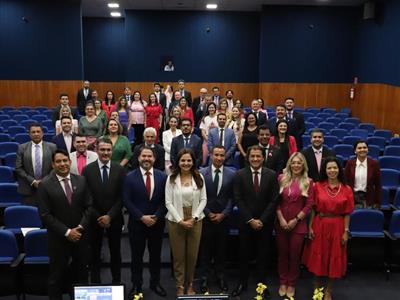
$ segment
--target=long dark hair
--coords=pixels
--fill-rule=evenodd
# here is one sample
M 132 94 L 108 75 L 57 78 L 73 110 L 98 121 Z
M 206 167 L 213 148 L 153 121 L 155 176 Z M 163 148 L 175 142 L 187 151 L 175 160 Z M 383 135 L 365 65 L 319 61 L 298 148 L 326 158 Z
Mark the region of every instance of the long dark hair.
M 105 97 L 104 101 L 107 106 L 108 104 L 108 93 L 111 93 L 112 94 L 112 98 L 110 104 L 115 104 L 115 95 L 113 91 L 109 90 L 108 90 L 105 95 Z
M 337 179 L 343 184 L 346 184 L 346 182 L 344 174 L 343 169 L 339 160 L 335 157 L 327 157 L 322 160 L 320 171 L 320 181 L 324 181 L 328 180 L 328 177 L 326 172 L 327 164 L 331 162 L 335 162 L 337 164 L 339 171 Z
M 289 143 L 289 133 L 288 135 L 289 126 L 288 122 L 285 120 L 278 120 L 278 122 L 276 122 L 275 129 L 275 135 L 274 133 L 275 139 L 275 145 L 278 145 L 279 143 L 279 133 L 278 128 L 281 123 L 285 123 L 287 126 L 287 130 L 285 134 L 284 142 L 287 144 Z
M 193 165 L 190 171 L 192 175 L 198 189 L 202 188 L 204 183 L 202 178 L 197 168 L 196 169 L 195 161 L 196 163 L 194 152 L 189 148 L 183 148 L 178 152 L 175 167 L 170 176 L 170 182 L 171 184 L 175 184 L 175 180 L 178 175 L 181 174 L 181 170 L 179 166 L 179 162 L 181 158 L 184 154 L 188 154 L 192 157 Z
M 258 119 L 256 114 L 252 112 L 251 112 L 247 114 L 245 118 L 245 122 L 244 127 L 247 128 L 249 126 L 248 119 L 249 116 L 252 115 L 254 116 L 256 121 L 255 124 L 257 127 L 258 125 Z

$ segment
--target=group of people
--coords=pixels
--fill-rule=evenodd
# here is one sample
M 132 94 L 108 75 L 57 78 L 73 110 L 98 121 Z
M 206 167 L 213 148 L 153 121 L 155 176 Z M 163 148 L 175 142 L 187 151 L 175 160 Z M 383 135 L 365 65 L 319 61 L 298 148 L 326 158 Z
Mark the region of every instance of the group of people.
M 65 272 L 71 257 L 76 282 L 85 283 L 89 281 L 89 271 L 86 266 L 90 264 L 90 282 L 100 283 L 101 250 L 103 234 L 107 234 L 110 251 L 112 282 L 121 283 L 121 230 L 123 223 L 123 206 L 129 215 L 128 226 L 131 250 L 132 295 L 142 292 L 143 255 L 147 244 L 149 255 L 150 289 L 164 298 L 167 293 L 161 284 L 160 271 L 164 227 L 167 226 L 172 253 L 177 295 L 196 294 L 193 284 L 196 262 L 201 280 L 200 292 L 208 292 L 210 281 L 216 279 L 221 292 L 229 292 L 225 269 L 230 216 L 237 205 L 239 216 L 239 282 L 230 292 L 237 297 L 246 289 L 250 271 L 249 261 L 255 250 L 257 282 L 267 283 L 267 267 L 272 247 L 273 229 L 276 233 L 276 245 L 278 250 L 279 296 L 294 296 L 301 262 L 316 276 L 316 287 L 320 285 L 320 277 L 328 277 L 325 300 L 331 300 L 333 280 L 342 277 L 346 270 L 346 245 L 349 235 L 349 216 L 355 206 L 377 208 L 380 203 L 380 181 L 379 164 L 368 157 L 368 144 L 363 140 L 354 145 L 356 159 L 347 162 L 345 171 L 333 152 L 323 145 L 324 137 L 322 130 L 314 129 L 311 134 L 311 147 L 302 150 L 301 141 L 301 115 L 293 111 L 293 98 L 286 99 L 285 104 L 276 106 L 276 119 L 270 118 L 262 111 L 259 99 L 251 101 L 252 112 L 246 114 L 232 101 L 231 109 L 216 113 L 217 105 L 226 100 L 215 98 L 202 89 L 201 95 L 192 102 L 189 91 L 184 92 L 190 108 L 198 104 L 196 111 L 197 119 L 169 114 L 167 125 L 160 131 L 151 126 L 141 130 L 143 139 L 132 146 L 120 140 L 124 136 L 118 118 L 109 118 L 105 133 L 95 138 L 93 151 L 87 150 L 92 139 L 82 134 L 79 121 L 78 135 L 72 132 L 73 123 L 67 115 L 60 118 L 61 133 L 55 137 L 55 144 L 43 142 L 43 131 L 40 124 L 32 124 L 29 130 L 31 141 L 19 146 L 16 164 L 19 191 L 24 197 L 25 204 L 38 205 L 44 226 L 48 229 L 50 262 L 49 291 L 50 299 L 61 299 Z M 237 149 L 241 154 L 241 169 L 237 171 L 231 167 Z M 162 108 L 167 113 L 176 107 L 172 99 L 169 105 Z M 86 118 L 91 116 L 89 101 L 86 105 Z M 196 135 L 196 121 L 202 132 Z M 162 145 L 156 139 L 162 131 Z M 200 118 L 197 113 L 203 109 L 204 113 Z M 61 102 L 58 114 L 63 110 Z M 174 98 L 180 98 L 175 91 Z

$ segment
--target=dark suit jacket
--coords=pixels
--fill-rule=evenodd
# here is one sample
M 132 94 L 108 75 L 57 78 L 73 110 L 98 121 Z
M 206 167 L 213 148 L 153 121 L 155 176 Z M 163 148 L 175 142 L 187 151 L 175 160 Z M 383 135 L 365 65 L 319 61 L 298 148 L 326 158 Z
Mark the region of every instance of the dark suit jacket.
M 89 88 L 89 90 L 87 98 L 85 98 L 83 88 L 82 88 L 78 90 L 77 97 L 77 105 L 76 103 L 79 113 L 82 115 L 84 115 L 85 107 L 86 103 L 92 99 L 91 96 L 93 90 Z
M 313 179 L 314 182 L 320 181 L 320 173 L 318 170 L 317 162 L 316 160 L 314 151 L 312 147 L 311 146 L 306 149 L 300 152 L 305 156 L 307 162 L 308 170 L 308 177 L 312 179 Z M 335 152 L 324 146 L 323 145 L 322 152 L 322 158 L 330 157 L 332 156 L 336 156 Z
M 302 138 L 303 133 L 304 134 L 306 129 L 305 126 L 304 115 L 296 111 L 293 111 L 293 118 L 292 122 L 294 123 L 293 129 L 294 131 L 293 133 L 299 150 L 303 148 Z
M 16 166 L 15 171 L 17 175 L 18 185 L 17 192 L 25 196 L 28 196 L 33 194 L 35 188 L 32 186 L 32 182 L 35 180 L 34 175 L 34 170 L 32 162 L 32 142 L 29 142 L 19 145 L 17 152 L 16 161 Z M 51 172 L 52 168 L 52 154 L 56 151 L 57 147 L 53 143 L 43 142 L 42 172 L 42 179 Z
M 276 135 L 276 128 L 277 118 L 275 117 L 268 119 L 268 125 L 270 129 L 271 135 Z M 294 136 L 296 139 L 296 133 L 297 131 L 295 126 L 295 122 L 292 120 L 286 120 L 288 123 L 288 134 Z
M 238 206 L 239 210 L 241 225 L 247 225 L 247 222 L 253 218 L 255 219 L 259 219 L 263 222 L 264 226 L 268 226 L 272 229 L 275 220 L 276 208 L 278 204 L 279 194 L 279 186 L 276 173 L 268 168 L 261 168 L 260 192 L 256 193 L 254 190 L 251 167 L 246 167 L 241 169 L 236 173 L 233 184 L 234 200 Z
M 60 119 L 60 115 L 61 105 L 57 105 L 57 106 L 53 108 L 52 119 L 53 125 L 55 128 L 56 121 Z M 79 118 L 78 119 L 77 109 L 72 107 L 69 108 L 71 108 L 71 112 L 74 119 L 78 120 Z
M 279 150 L 279 148 L 273 145 L 269 145 L 268 153 L 265 155 L 267 155 L 264 161 L 264 167 L 271 169 L 274 171 L 278 174 L 282 173 L 282 171 L 285 167 L 284 163 L 283 158 Z
M 187 147 L 192 149 L 195 155 L 196 161 L 196 167 L 200 167 L 202 163 L 202 142 L 200 138 L 196 134 L 192 133 L 189 142 L 189 147 Z M 184 141 L 183 134 L 179 136 L 175 137 L 172 139 L 170 155 L 170 159 L 173 165 L 175 165 L 178 152 L 183 148 L 184 148 Z
M 366 198 L 367 204 L 371 206 L 375 204 L 380 205 L 381 201 L 382 188 L 380 166 L 378 161 L 367 157 L 367 187 Z M 354 190 L 355 178 L 356 159 L 351 160 L 347 161 L 345 169 L 345 175 L 348 185 Z
M 39 194 L 38 201 L 41 218 L 44 225 L 48 230 L 49 240 L 49 244 L 53 243 L 57 243 L 58 240 L 64 240 L 67 230 L 74 228 L 80 225 L 87 231 L 91 216 L 91 212 L 92 198 L 84 177 L 72 174 L 70 174 L 73 195 L 71 205 L 68 201 L 64 191 L 54 172 L 52 172 L 49 176 L 45 178 L 39 186 L 38 193 Z
M 99 217 L 105 215 L 109 215 L 112 219 L 121 218 L 122 205 L 123 183 L 125 179 L 125 169 L 117 163 L 111 161 L 108 184 L 103 184 L 101 174 L 102 170 L 99 169 L 98 160 L 89 164 L 83 169 L 82 176 L 86 178 L 87 183 L 93 199 L 93 218 L 97 219 Z
M 57 146 L 57 149 L 62 149 L 68 152 L 66 144 L 62 133 L 60 133 L 52 138 L 52 142 Z M 77 151 L 76 150 L 73 144 L 76 136 L 73 132 L 72 134 L 72 141 L 70 153 L 71 152 Z
M 154 163 L 154 168 L 164 171 L 165 169 L 165 152 L 164 148 L 160 145 L 158 144 L 154 144 L 153 152 L 155 153 L 156 157 L 156 159 Z M 132 150 L 133 154 L 131 160 L 131 165 L 133 169 L 135 169 L 139 167 L 138 156 L 139 158 L 140 149 L 146 144 L 142 143 L 134 147 L 133 152 Z
M 229 168 L 225 167 L 223 168 L 222 183 L 219 193 L 217 194 L 213 183 L 212 174 L 212 167 L 211 166 L 201 169 L 200 171 L 204 178 L 206 186 L 207 196 L 207 204 L 204 210 L 204 213 L 207 217 L 210 212 L 215 213 L 224 213 L 225 216 L 227 216 L 231 213 L 232 209 L 233 197 L 233 180 L 236 172 Z
M 199 95 L 197 98 L 196 96 L 193 100 L 192 106 L 192 110 L 195 116 L 195 123 L 197 124 L 199 120 L 198 119 L 197 111 L 201 102 L 201 99 Z
M 128 211 L 130 216 L 129 222 L 129 226 L 131 226 L 133 221 L 139 221 L 143 215 L 155 215 L 159 219 L 164 219 L 165 215 L 167 211 L 165 205 L 165 186 L 167 177 L 165 173 L 153 168 L 154 174 L 154 191 L 151 199 L 149 200 L 140 167 L 127 174 L 123 188 L 123 198 L 124 204 Z
M 265 113 L 261 111 L 259 111 L 258 114 L 258 126 L 262 125 L 267 123 L 267 117 Z

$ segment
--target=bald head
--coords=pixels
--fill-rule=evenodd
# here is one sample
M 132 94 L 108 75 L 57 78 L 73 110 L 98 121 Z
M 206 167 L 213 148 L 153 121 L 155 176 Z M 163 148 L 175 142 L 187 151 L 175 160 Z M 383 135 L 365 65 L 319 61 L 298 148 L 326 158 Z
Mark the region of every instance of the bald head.
M 201 88 L 200 91 L 200 97 L 203 98 L 207 95 L 207 91 L 208 92 L 206 88 Z

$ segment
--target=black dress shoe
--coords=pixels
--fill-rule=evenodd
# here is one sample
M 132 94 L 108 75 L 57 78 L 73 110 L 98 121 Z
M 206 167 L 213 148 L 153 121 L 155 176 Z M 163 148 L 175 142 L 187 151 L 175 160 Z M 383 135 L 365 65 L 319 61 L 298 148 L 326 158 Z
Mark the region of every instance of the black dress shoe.
M 239 283 L 237 287 L 232 291 L 232 296 L 235 297 L 241 295 L 242 292 L 247 290 L 247 284 L 243 283 Z
M 218 285 L 221 290 L 221 291 L 226 293 L 228 290 L 229 289 L 228 286 L 227 282 L 222 278 L 221 278 L 219 279 L 218 280 Z
M 152 285 L 151 284 L 150 289 L 159 296 L 162 297 L 166 297 L 167 295 L 167 294 L 164 288 L 159 284 L 154 284 L 156 285 Z
M 143 292 L 142 289 L 141 285 L 137 285 L 139 286 L 134 286 L 130 292 L 129 295 L 130 299 L 134 299 L 134 296 L 139 294 Z
M 207 292 L 208 292 L 208 281 L 207 279 L 203 279 L 201 283 L 201 287 L 200 288 L 202 294 L 203 292 L 203 294 Z

